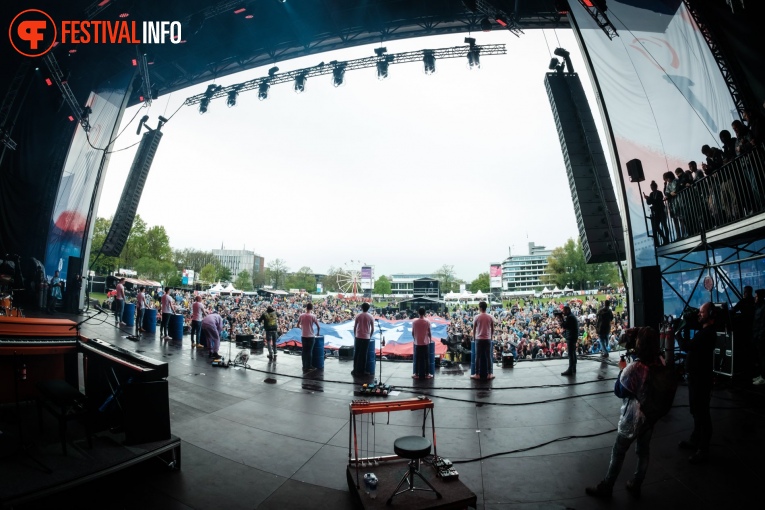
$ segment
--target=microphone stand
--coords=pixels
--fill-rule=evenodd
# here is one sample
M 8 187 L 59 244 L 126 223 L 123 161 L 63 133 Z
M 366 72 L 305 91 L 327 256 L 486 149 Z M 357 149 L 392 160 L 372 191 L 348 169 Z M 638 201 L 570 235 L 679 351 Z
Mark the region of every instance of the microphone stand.
M 379 323 L 379 319 L 375 319 L 377 323 L 378 329 L 380 333 L 380 347 L 379 364 L 380 362 L 379 379 L 381 385 L 382 383 L 382 349 L 385 345 L 385 340 L 383 334 L 383 330 Z

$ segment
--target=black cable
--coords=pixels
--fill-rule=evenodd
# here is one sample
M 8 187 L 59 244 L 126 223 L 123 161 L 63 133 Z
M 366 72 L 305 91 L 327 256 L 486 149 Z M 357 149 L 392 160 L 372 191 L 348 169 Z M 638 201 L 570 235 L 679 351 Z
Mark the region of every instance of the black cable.
M 556 442 L 582 438 L 590 438 L 612 433 L 618 429 L 611 429 L 609 430 L 593 434 L 583 435 L 571 435 L 558 438 L 542 443 L 524 448 L 522 448 L 505 452 L 500 452 L 472 459 L 460 460 L 452 461 L 453 464 L 463 464 L 486 460 L 494 457 L 524 452 L 536 449 Z

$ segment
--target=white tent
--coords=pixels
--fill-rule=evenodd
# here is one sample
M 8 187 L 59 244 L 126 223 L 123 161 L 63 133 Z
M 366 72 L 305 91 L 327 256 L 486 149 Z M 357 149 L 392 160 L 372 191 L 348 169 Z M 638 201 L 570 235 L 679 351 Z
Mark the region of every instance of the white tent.
M 229 283 L 221 292 L 223 292 L 233 294 L 241 294 L 242 292 L 234 288 L 233 284 Z
M 550 292 L 550 290 L 545 286 L 542 291 L 542 294 L 549 294 Z
M 560 290 L 557 285 L 556 285 L 552 291 L 552 293 L 554 296 L 563 294 L 563 291 Z
M 478 290 L 475 294 L 475 298 L 478 299 L 484 298 L 485 297 L 485 293 L 484 295 L 481 290 Z
M 219 283 L 216 284 L 207 291 L 211 294 L 216 294 L 222 292 L 220 291 L 224 291 L 224 287 Z

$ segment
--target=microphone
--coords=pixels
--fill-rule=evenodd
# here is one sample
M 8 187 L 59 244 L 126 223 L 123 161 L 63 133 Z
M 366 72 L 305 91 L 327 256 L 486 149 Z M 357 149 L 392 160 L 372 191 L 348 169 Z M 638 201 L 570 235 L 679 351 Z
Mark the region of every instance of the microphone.
M 96 304 L 95 303 L 94 308 L 100 313 L 107 313 L 100 305 Z

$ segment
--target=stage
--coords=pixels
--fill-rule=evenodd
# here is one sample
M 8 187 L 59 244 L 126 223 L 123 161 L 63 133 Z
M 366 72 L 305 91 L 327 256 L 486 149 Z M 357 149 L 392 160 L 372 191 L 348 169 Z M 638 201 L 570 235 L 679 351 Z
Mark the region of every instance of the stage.
M 609 362 L 580 358 L 576 378 L 560 377 L 567 360 L 520 362 L 513 368 L 494 367 L 494 381 L 474 381 L 469 378 L 469 366 L 437 369 L 435 379 L 414 382 L 410 362 L 383 362 L 382 381 L 402 392 L 389 398 L 410 398 L 425 394 L 433 400 L 438 454 L 454 462 L 461 482 L 477 497 L 477 508 L 707 508 L 747 506 L 760 498 L 760 481 L 765 473 L 760 455 L 765 451 L 765 390 L 759 387 L 738 390 L 721 383 L 712 399 L 714 430 L 711 463 L 697 466 L 686 463 L 687 452 L 677 450 L 677 442 L 689 436 L 692 422 L 687 407 L 687 387 L 681 385 L 673 410 L 656 427 L 651 445 L 651 463 L 641 499 L 636 501 L 623 489 L 634 468 L 635 456 L 630 451 L 610 502 L 586 497 L 583 487 L 597 483 L 606 473 L 621 401 L 611 393 L 618 368 L 613 354 Z M 111 318 L 104 324 L 85 323 L 82 333 L 169 363 L 171 433 L 181 439 L 183 468 L 174 472 L 158 461 L 137 464 L 128 469 L 15 508 L 246 509 L 353 508 L 357 505 L 346 481 L 349 435 L 349 406 L 362 379 L 353 384 L 350 361 L 326 358 L 325 369 L 302 376 L 300 356 L 281 353 L 273 364 L 261 353 L 252 353 L 250 369 L 212 367 L 203 353 L 191 348 L 188 336 L 182 345 L 150 336 L 135 342 L 125 338 L 132 330 L 114 328 Z M 408 412 L 377 416 L 371 445 L 376 455 L 391 455 L 396 437 L 422 434 L 421 413 Z M 68 438 L 71 455 L 88 454 L 84 433 L 73 423 Z M 46 447 L 49 455 L 62 456 L 58 443 Z M 13 479 L 5 475 L 0 480 L 4 494 Z M 379 486 L 378 498 L 384 497 L 393 487 Z M 3 458 L 3 473 L 13 468 Z M 228 343 L 222 344 L 220 353 L 228 354 Z M 393 507 L 405 507 L 397 497 Z

